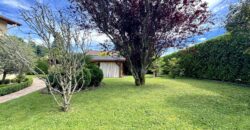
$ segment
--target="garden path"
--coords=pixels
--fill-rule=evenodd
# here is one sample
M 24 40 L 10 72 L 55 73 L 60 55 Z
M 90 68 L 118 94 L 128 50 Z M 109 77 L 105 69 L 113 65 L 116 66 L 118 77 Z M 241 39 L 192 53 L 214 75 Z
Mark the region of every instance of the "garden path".
M 32 85 L 19 91 L 6 95 L 2 96 L 0 96 L 0 103 L 2 103 L 18 98 L 26 95 L 31 93 L 42 89 L 46 87 L 45 82 L 38 78 L 34 78 L 33 81 Z

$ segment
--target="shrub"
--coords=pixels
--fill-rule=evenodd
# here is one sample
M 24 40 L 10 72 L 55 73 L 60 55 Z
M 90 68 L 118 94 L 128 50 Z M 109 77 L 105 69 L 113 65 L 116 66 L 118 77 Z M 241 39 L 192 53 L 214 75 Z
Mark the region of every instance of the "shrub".
M 44 74 L 41 72 L 45 72 L 43 73 L 48 74 L 48 67 L 49 69 L 48 60 L 46 59 L 39 59 L 36 63 L 36 67 L 38 68 L 35 68 L 35 71 L 39 74 Z
M 184 72 L 184 69 L 181 68 L 179 63 L 179 59 L 175 58 L 172 58 L 168 60 L 168 69 L 169 73 L 167 73 L 171 76 L 169 77 L 176 78 L 178 76 L 182 76 Z
M 236 82 L 246 83 L 250 83 L 250 55 L 246 54 L 246 50 L 250 47 L 250 44 L 241 39 L 236 39 L 229 34 L 227 34 L 194 46 L 170 55 L 164 57 L 165 66 L 167 66 L 169 59 L 174 58 L 179 59 L 179 66 L 184 69 L 184 76 L 197 78 L 208 79 Z M 168 71 L 167 67 L 164 67 L 164 72 Z
M 89 69 L 88 68 L 84 68 L 82 72 L 83 73 L 79 73 L 81 74 L 77 76 L 77 81 L 79 81 L 78 84 L 79 84 L 77 88 L 78 89 L 80 89 L 82 86 L 82 90 L 83 89 L 89 86 L 91 81 L 91 74 Z M 60 90 L 60 86 L 58 81 L 56 77 L 58 76 L 55 74 L 49 74 L 48 77 L 49 82 L 50 82 L 52 87 L 55 88 L 56 88 Z M 80 79 L 83 75 L 83 79 L 82 80 Z
M 78 90 L 82 85 L 83 84 L 84 84 L 83 87 L 84 88 L 91 86 L 97 86 L 95 87 L 99 86 L 103 78 L 103 73 L 101 69 L 96 65 L 91 63 L 90 62 L 87 66 L 86 64 L 86 68 L 83 69 L 82 73 L 80 73 L 80 75 L 76 77 L 78 81 L 83 74 L 84 79 L 79 81 Z M 60 90 L 60 86 L 58 82 L 56 76 L 58 75 L 54 74 L 49 74 L 48 77 L 49 82 L 51 83 L 52 87 L 56 88 Z
M 15 82 L 20 83 L 26 80 L 25 76 L 21 74 L 22 75 L 18 75 L 15 79 L 14 78 Z
M 10 79 L 6 79 L 4 80 L 0 80 L 0 84 L 7 84 L 11 83 L 11 80 Z
M 50 83 L 52 87 L 58 87 L 59 85 L 59 83 L 56 77 L 56 74 L 49 74 L 47 79 L 49 83 Z
M 78 88 L 82 87 L 83 84 L 83 88 L 85 88 L 89 86 L 91 82 L 91 74 L 89 69 L 88 68 L 84 68 L 82 72 L 77 78 L 79 80 L 80 80 L 79 83 L 79 87 Z M 83 76 L 83 79 L 82 80 L 79 79 Z
M 32 78 L 26 78 L 23 82 L 19 83 L 10 84 L 6 85 L 0 85 L 0 96 L 6 95 L 20 90 L 29 86 L 32 84 L 33 80 Z
M 91 75 L 91 79 L 90 86 L 97 86 L 95 87 L 99 86 L 103 78 L 103 72 L 102 71 L 97 65 L 93 64 L 90 64 L 86 67 L 89 68 Z

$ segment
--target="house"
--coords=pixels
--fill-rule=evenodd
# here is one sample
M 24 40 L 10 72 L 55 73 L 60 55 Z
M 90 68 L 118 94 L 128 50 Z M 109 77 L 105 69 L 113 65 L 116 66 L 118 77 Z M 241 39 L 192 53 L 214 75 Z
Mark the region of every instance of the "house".
M 91 62 L 96 63 L 102 70 L 105 78 L 119 78 L 123 77 L 123 68 L 125 60 L 125 58 L 118 55 L 119 54 L 105 52 L 103 51 L 88 51 L 87 54 L 91 56 Z
M 7 25 L 17 26 L 21 26 L 21 24 L 12 20 L 9 19 L 3 16 L 0 16 L 0 35 L 2 35 L 7 32 L 7 29 L 8 31 Z

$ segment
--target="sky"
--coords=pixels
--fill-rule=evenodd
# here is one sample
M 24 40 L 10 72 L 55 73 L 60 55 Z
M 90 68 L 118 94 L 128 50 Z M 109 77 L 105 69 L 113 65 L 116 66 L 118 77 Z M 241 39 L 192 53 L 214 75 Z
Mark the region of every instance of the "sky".
M 59 8 L 64 7 L 69 5 L 69 2 L 66 0 L 0 0 L 0 15 L 4 16 L 18 22 L 22 24 L 22 26 L 18 27 L 8 27 L 9 29 L 9 34 L 18 36 L 26 40 L 32 38 L 35 42 L 39 43 L 43 42 L 38 38 L 39 37 L 27 35 L 30 31 L 29 27 L 26 25 L 19 14 L 19 10 L 22 9 L 29 10 L 32 5 L 35 1 L 53 4 L 54 8 Z M 237 0 L 203 0 L 208 3 L 209 9 L 213 14 L 214 15 L 215 23 L 214 27 L 208 32 L 202 35 L 194 37 L 195 39 L 195 43 L 197 44 L 220 35 L 222 35 L 227 32 L 226 31 L 222 23 L 228 13 L 228 8 L 230 4 L 237 2 Z M 91 36 L 93 40 L 90 49 L 97 50 L 101 49 L 99 45 L 98 47 L 98 43 L 102 43 L 106 40 L 108 40 L 108 39 L 104 34 L 100 34 L 95 31 L 91 34 Z M 167 50 L 165 54 L 173 53 L 173 52 L 178 50 L 174 48 L 171 48 Z

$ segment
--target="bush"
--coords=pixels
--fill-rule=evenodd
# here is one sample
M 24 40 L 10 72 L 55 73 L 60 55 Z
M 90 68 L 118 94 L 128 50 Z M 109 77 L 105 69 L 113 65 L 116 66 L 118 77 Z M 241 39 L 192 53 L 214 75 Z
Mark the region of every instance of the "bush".
M 15 79 L 14 78 L 15 82 L 20 83 L 26 80 L 24 75 L 18 75 Z
M 103 78 L 103 73 L 101 69 L 96 65 L 91 63 L 89 63 L 83 70 L 77 78 L 79 80 L 82 75 L 83 75 L 84 79 L 79 81 L 78 90 L 82 85 L 84 82 L 83 88 L 89 87 L 91 86 L 95 86 L 95 87 L 99 86 Z M 56 88 L 60 90 L 60 86 L 58 82 L 56 77 L 58 75 L 54 74 L 49 74 L 48 77 L 49 82 L 51 83 L 52 87 Z
M 11 80 L 7 79 L 3 80 L 5 81 L 0 80 L 0 84 L 7 84 L 11 83 Z
M 84 68 L 82 72 L 77 78 L 79 80 L 83 75 L 83 79 L 79 81 L 79 87 L 78 88 L 82 87 L 83 84 L 83 88 L 85 88 L 89 86 L 91 82 L 91 74 L 89 69 L 88 68 Z
M 51 85 L 51 87 L 56 88 L 61 88 L 58 86 L 60 86 L 58 81 L 56 77 L 58 75 L 54 74 L 49 74 L 47 80 L 49 80 L 49 82 Z
M 91 81 L 91 74 L 89 69 L 88 68 L 84 68 L 82 72 L 79 76 L 77 76 L 78 85 L 77 89 L 80 89 L 82 87 L 82 89 L 83 89 L 89 86 Z M 50 82 L 52 87 L 55 88 L 59 89 L 60 91 L 60 86 L 58 81 L 56 77 L 58 76 L 55 74 L 49 74 L 48 77 L 49 82 Z M 83 75 L 83 79 L 81 81 L 80 79 Z M 82 86 L 83 85 L 83 88 Z
M 39 59 L 36 63 L 36 67 L 38 68 L 35 68 L 35 71 L 39 74 L 43 74 L 43 72 L 46 74 L 48 74 L 48 70 L 49 66 L 48 64 L 48 60 L 44 59 Z
M 235 82 L 250 83 L 250 55 L 246 54 L 246 50 L 250 47 L 250 44 L 246 42 L 242 39 L 237 39 L 233 38 L 230 34 L 227 34 L 194 46 L 170 55 L 164 57 L 165 66 L 167 66 L 169 59 L 175 58 L 179 59 L 179 66 L 184 69 L 184 76 L 197 78 L 217 80 Z M 170 71 L 165 67 L 164 72 Z
M 19 83 L 10 84 L 6 85 L 0 85 L 0 96 L 6 95 L 20 90 L 29 86 L 32 84 L 33 80 L 32 78 L 26 78 L 23 82 Z
M 184 72 L 184 69 L 181 68 L 179 63 L 179 59 L 175 58 L 172 58 L 168 60 L 168 64 L 167 67 L 168 65 L 168 70 L 170 77 L 175 78 L 178 76 L 182 76 Z
M 90 86 L 97 86 L 95 87 L 99 86 L 103 78 L 103 72 L 102 71 L 97 65 L 93 64 L 90 64 L 86 67 L 89 68 L 91 75 L 91 79 Z

